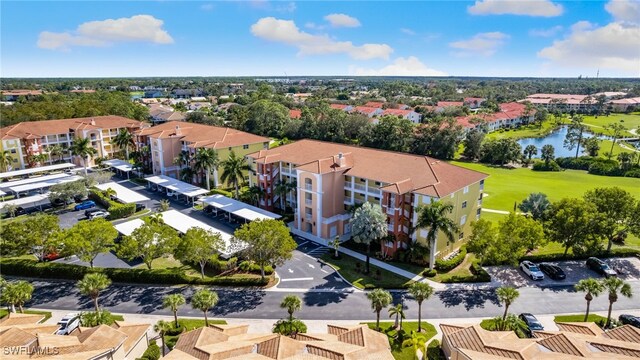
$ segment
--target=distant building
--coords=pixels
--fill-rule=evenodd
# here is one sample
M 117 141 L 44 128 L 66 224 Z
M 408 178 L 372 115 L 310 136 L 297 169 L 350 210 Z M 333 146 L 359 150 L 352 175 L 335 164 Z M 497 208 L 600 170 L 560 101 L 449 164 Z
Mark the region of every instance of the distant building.
M 388 115 L 401 117 L 401 118 L 409 120 L 414 123 L 417 124 L 421 122 L 422 116 L 422 115 L 412 110 L 406 109 L 407 110 L 397 109 L 387 109 L 383 111 L 383 116 Z
M 535 110 L 531 111 L 527 116 L 526 111 L 526 107 L 524 104 L 515 102 L 500 104 L 500 111 L 494 113 L 484 114 L 474 114 L 455 118 L 458 123 L 466 129 L 471 129 L 476 127 L 483 123 L 487 131 L 490 132 L 503 128 L 511 128 L 530 123 L 534 120 Z
M 18 98 L 22 96 L 29 97 L 42 95 L 44 93 L 40 90 L 5 90 L 0 92 L 4 101 L 14 101 L 18 100 Z
M 374 118 L 373 117 L 382 115 L 384 111 L 383 110 L 382 108 L 378 108 L 363 106 L 356 106 L 350 111 L 359 113 L 365 115 L 370 118 Z
M 530 102 L 535 106 L 541 106 L 547 109 L 547 110 L 560 109 L 564 111 L 590 111 L 594 109 L 597 104 L 596 97 L 587 95 L 563 94 L 534 94 L 528 96 L 525 100 Z
M 192 97 L 200 97 L 205 95 L 203 90 L 201 89 L 176 89 L 172 91 L 172 95 L 176 98 L 183 99 L 188 99 Z
M 353 110 L 353 106 L 352 105 L 344 104 L 330 104 L 330 107 L 333 109 L 345 111 L 348 111 L 346 112 Z
M 298 109 L 290 109 L 289 112 L 289 117 L 292 119 L 297 119 L 301 118 L 301 115 L 302 111 Z
M 639 108 L 640 106 L 640 97 L 636 97 L 634 98 L 628 98 L 622 99 L 612 100 L 608 102 L 614 112 L 624 112 L 630 109 Z
M 368 107 L 377 108 L 382 108 L 384 104 L 384 102 L 379 102 L 369 101 L 371 102 L 367 102 L 364 106 Z
M 463 104 L 473 110 L 482 107 L 483 103 L 487 100 L 486 99 L 482 98 L 476 98 L 470 97 L 464 99 Z

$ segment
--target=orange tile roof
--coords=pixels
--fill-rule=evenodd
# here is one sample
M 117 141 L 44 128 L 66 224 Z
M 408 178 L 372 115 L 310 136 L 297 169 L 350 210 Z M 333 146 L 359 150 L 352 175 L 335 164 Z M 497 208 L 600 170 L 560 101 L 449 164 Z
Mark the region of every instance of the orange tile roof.
M 17 96 L 38 95 L 42 95 L 43 92 L 40 90 L 31 90 L 15 89 L 17 90 L 13 90 L 1 91 L 2 96 L 3 95 L 10 96 Z
M 475 119 L 482 120 L 488 123 L 496 122 L 502 120 L 507 120 L 520 118 L 524 115 L 526 107 L 523 103 L 512 102 L 500 104 L 500 111 L 489 114 L 475 114 L 459 117 L 456 118 L 457 123 L 464 127 L 473 127 L 476 125 L 471 122 Z M 532 116 L 535 112 L 534 110 L 531 112 Z
M 151 138 L 165 138 L 176 137 L 186 142 L 191 143 L 191 147 L 199 148 L 200 147 L 219 149 L 249 144 L 269 142 L 268 138 L 237 130 L 231 128 L 211 126 L 201 124 L 170 121 L 153 127 L 140 130 L 135 134 L 148 136 Z
M 68 133 L 72 130 L 97 129 L 130 128 L 134 129 L 149 126 L 147 123 L 119 116 L 110 115 L 106 116 L 100 116 L 80 118 L 50 120 L 34 121 L 28 121 L 5 127 L 0 129 L 0 139 L 19 139 L 32 137 L 38 138 L 49 135 L 64 134 Z
M 378 108 L 365 106 L 356 106 L 354 109 L 354 111 L 359 112 L 365 114 L 369 114 L 377 111 L 381 109 Z
M 290 108 L 289 113 L 290 118 L 295 119 L 299 119 L 301 116 L 301 110 L 295 109 L 291 109 Z
M 439 101 L 437 104 L 438 107 L 452 107 L 463 106 L 464 104 L 463 102 L 447 101 Z
M 330 107 L 333 109 L 343 110 L 349 106 L 350 105 L 340 104 L 330 104 Z
M 272 163 L 282 161 L 292 163 L 307 171 L 318 173 L 325 173 L 329 171 L 343 171 L 347 175 L 379 181 L 390 185 L 384 187 L 385 191 L 397 193 L 405 193 L 410 191 L 439 198 L 486 178 L 486 174 L 463 168 L 429 157 L 341 144 L 311 140 L 302 140 L 268 150 L 264 150 L 248 155 L 260 163 Z M 337 168 L 337 156 L 341 152 L 346 158 L 346 166 Z
M 382 107 L 384 104 L 384 102 L 377 102 L 371 101 L 364 104 L 364 106 L 369 107 L 378 108 L 382 108 Z
M 387 109 L 383 111 L 383 115 L 392 115 L 404 117 L 414 111 L 409 109 L 404 110 L 400 109 Z

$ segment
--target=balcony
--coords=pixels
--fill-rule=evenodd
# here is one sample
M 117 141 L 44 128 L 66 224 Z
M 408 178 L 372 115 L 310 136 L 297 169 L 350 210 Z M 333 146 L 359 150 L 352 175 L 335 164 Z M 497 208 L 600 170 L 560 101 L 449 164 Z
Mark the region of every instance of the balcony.
M 392 207 L 387 207 L 386 212 L 389 215 L 395 215 L 395 209 Z
M 287 175 L 294 176 L 296 175 L 296 171 L 292 169 L 290 171 L 289 168 L 283 167 L 281 170 L 282 174 Z
M 309 222 L 313 220 L 313 218 L 312 214 L 305 214 L 304 220 L 305 219 L 306 221 L 310 221 Z
M 388 231 L 392 231 L 393 233 L 394 229 L 394 224 L 388 224 L 387 229 L 388 227 Z
M 312 184 L 305 184 L 305 185 L 304 189 L 308 191 L 313 191 L 313 187 Z
M 380 195 L 381 193 L 380 189 L 369 187 L 368 190 L 369 193 L 372 194 L 376 195 Z
M 305 205 L 312 205 L 312 199 L 305 199 Z
M 367 188 L 366 187 L 366 186 L 359 184 L 358 185 L 357 183 L 353 185 L 353 189 L 363 192 L 365 192 Z

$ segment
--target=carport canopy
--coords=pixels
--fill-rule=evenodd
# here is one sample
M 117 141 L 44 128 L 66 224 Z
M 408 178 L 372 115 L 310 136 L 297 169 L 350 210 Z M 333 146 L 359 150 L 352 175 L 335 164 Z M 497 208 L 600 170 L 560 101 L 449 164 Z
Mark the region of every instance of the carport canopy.
M 129 172 L 133 170 L 133 165 L 130 163 L 126 161 L 119 159 L 110 159 L 112 160 L 107 160 L 102 162 L 102 164 L 104 164 L 121 171 L 124 172 Z
M 209 191 L 205 189 L 198 187 L 182 181 L 163 175 L 157 175 L 144 178 L 149 182 L 165 188 L 177 193 L 183 195 L 187 197 L 194 198 L 197 196 L 207 194 Z
M 0 183 L 0 189 L 4 189 L 16 186 L 19 186 L 34 183 L 69 177 L 70 175 L 66 173 L 56 173 L 58 174 L 53 174 L 35 177 L 20 180 L 16 180 L 7 182 Z
M 145 201 L 149 200 L 149 198 L 119 184 L 115 182 L 110 182 L 96 185 L 96 187 L 102 190 L 106 190 L 110 188 L 116 192 L 116 197 L 124 203 L 133 203 L 138 202 Z
M 44 188 L 48 188 L 55 185 L 70 182 L 77 181 L 83 179 L 83 176 L 70 176 L 62 178 L 56 179 L 35 183 L 17 186 L 10 187 L 9 189 L 13 192 L 17 194 L 21 192 L 26 192 L 34 190 L 40 190 Z
M 21 198 L 11 200 L 3 202 L 0 202 L 0 209 L 4 209 L 7 205 L 23 206 L 23 207 L 30 204 L 34 204 L 34 206 L 43 205 L 49 202 L 48 197 L 50 193 L 45 193 L 43 194 L 39 194 L 32 196 Z M 43 204 L 38 204 L 41 203 Z
M 237 216 L 249 221 L 269 219 L 281 219 L 280 215 L 268 211 L 222 195 L 217 194 L 201 199 L 206 204 L 214 207 L 215 208 Z
M 140 227 L 144 224 L 144 221 L 140 219 L 136 219 L 125 222 L 114 225 L 115 229 L 121 234 L 126 236 L 130 236 L 133 232 L 135 230 Z
M 18 176 L 30 175 L 31 174 L 45 172 L 60 170 L 71 168 L 75 168 L 75 165 L 70 163 L 63 163 L 61 164 L 57 164 L 26 169 L 4 172 L 0 173 L 0 179 Z

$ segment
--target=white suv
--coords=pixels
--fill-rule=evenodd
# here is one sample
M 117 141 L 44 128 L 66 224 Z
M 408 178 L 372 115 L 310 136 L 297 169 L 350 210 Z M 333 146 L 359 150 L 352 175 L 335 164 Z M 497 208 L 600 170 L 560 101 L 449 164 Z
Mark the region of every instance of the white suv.
M 88 216 L 89 220 L 93 220 L 97 218 L 105 218 L 109 216 L 110 214 L 109 212 L 105 211 L 95 211 L 97 212 L 93 212 Z
M 533 280 L 544 280 L 544 275 L 538 267 L 537 265 L 529 261 L 524 261 L 520 263 L 520 266 L 521 270 Z
M 68 335 L 73 331 L 80 326 L 80 314 L 76 313 L 69 313 L 62 318 L 57 324 L 60 328 L 56 331 L 56 335 Z

